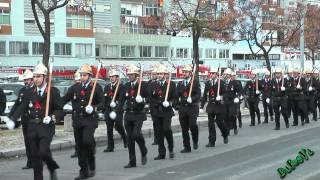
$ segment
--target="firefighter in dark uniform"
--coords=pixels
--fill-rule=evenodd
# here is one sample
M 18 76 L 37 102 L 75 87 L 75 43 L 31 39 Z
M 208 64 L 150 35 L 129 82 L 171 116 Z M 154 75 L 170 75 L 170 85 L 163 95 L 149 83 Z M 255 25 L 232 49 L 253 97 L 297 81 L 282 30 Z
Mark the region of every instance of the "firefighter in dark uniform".
M 236 84 L 238 88 L 239 86 L 239 92 L 237 92 L 237 97 L 239 97 L 240 102 L 236 104 L 236 117 L 238 120 L 238 124 L 239 128 L 242 128 L 242 119 L 241 108 L 241 104 L 244 100 L 244 98 L 242 94 L 243 90 L 243 88 L 240 80 L 237 80 L 237 79 L 236 75 L 237 77 L 236 71 L 233 71 L 231 75 L 231 79 L 234 83 L 235 84 Z
M 305 73 L 306 89 L 305 94 L 305 98 L 307 106 L 308 113 L 312 113 L 313 115 L 313 120 L 315 121 L 317 120 L 316 105 L 316 93 L 319 89 L 319 85 L 316 80 L 316 79 L 312 77 L 312 73 L 313 73 L 311 69 L 306 69 Z
M 312 120 L 317 121 L 318 117 L 317 114 L 318 114 L 318 108 L 320 112 L 320 102 L 319 104 L 320 96 L 320 91 L 319 93 L 320 87 L 319 71 L 318 69 L 315 69 L 313 75 L 312 74 L 314 81 L 315 79 L 317 86 L 318 84 L 318 89 L 315 93 L 315 106 L 314 117 L 317 117 L 317 118 Z
M 261 100 L 259 100 L 261 85 L 259 82 L 257 86 L 257 83 L 255 82 L 259 81 L 257 77 L 256 78 L 256 73 L 253 71 L 250 76 L 251 80 L 247 82 L 244 89 L 245 93 L 248 97 L 249 110 L 251 119 L 251 123 L 250 126 L 255 126 L 255 118 L 257 115 L 258 124 L 260 124 L 261 123 L 260 116 L 259 101 Z
M 63 98 L 65 103 L 72 101 L 73 106 L 73 124 L 76 148 L 77 153 L 78 157 L 78 163 L 80 167 L 79 175 L 74 180 L 86 179 L 95 176 L 95 172 L 96 166 L 95 159 L 96 145 L 94 135 L 95 131 L 98 126 L 98 119 L 96 113 L 97 107 L 103 106 L 103 92 L 102 87 L 98 84 L 96 84 L 95 91 L 94 90 L 91 104 L 89 104 L 90 97 L 95 83 L 91 79 L 93 74 L 92 69 L 88 64 L 84 64 L 80 69 L 79 72 L 81 76 L 81 84 L 75 84 L 73 88 L 70 88 L 66 94 Z
M 224 70 L 225 80 L 224 93 L 223 100 L 225 105 L 226 111 L 225 123 L 229 136 L 231 128 L 232 129 L 234 129 L 234 134 L 237 135 L 238 133 L 237 125 L 236 121 L 237 113 L 237 106 L 240 102 L 240 97 L 242 93 L 240 84 L 238 82 L 231 79 L 232 71 L 230 68 L 228 68 Z
M 275 115 L 275 126 L 274 130 L 280 130 L 280 112 L 285 122 L 286 128 L 289 128 L 288 112 L 287 107 L 287 101 L 288 95 L 287 97 L 286 91 L 288 88 L 288 81 L 282 74 L 282 69 L 278 67 L 276 68 L 275 69 L 275 78 L 272 80 L 271 85 L 271 100 L 270 98 L 268 99 L 267 97 L 266 101 L 267 103 L 272 101 L 272 105 Z
M 137 143 L 141 152 L 141 162 L 144 166 L 147 162 L 147 152 L 148 152 L 146 147 L 144 138 L 141 131 L 143 123 L 146 119 L 146 113 L 144 108 L 145 106 L 146 98 L 149 98 L 149 93 L 148 89 L 147 84 L 140 79 L 138 77 L 140 73 L 140 69 L 134 65 L 130 65 L 127 73 L 129 80 L 124 87 L 124 96 L 120 96 L 123 98 L 126 105 L 126 110 L 124 117 L 125 127 L 127 134 L 128 141 L 129 159 L 129 163 L 123 168 L 131 168 L 136 167 L 135 141 Z M 140 82 L 141 84 L 140 93 L 138 92 Z
M 287 107 L 288 113 L 288 118 L 292 117 L 291 116 L 291 114 L 293 114 L 292 110 L 293 102 L 293 97 L 291 88 L 289 87 L 291 79 L 293 78 L 293 68 L 289 67 L 288 70 L 288 77 L 287 75 L 286 79 L 288 83 L 288 90 L 286 90 L 286 92 L 288 96 L 287 104 L 288 108 Z
M 300 73 L 298 69 L 294 69 L 293 72 L 293 77 L 290 79 L 289 84 L 289 89 L 293 99 L 292 104 L 292 108 L 294 121 L 293 122 L 293 126 L 297 126 L 298 124 L 298 117 L 300 114 L 301 118 L 301 123 L 302 127 L 305 123 L 305 122 L 309 122 L 306 103 L 305 101 L 305 97 L 304 93 L 305 93 L 307 88 L 306 83 L 303 77 L 300 76 Z
M 80 84 L 81 83 L 81 79 L 80 75 L 79 70 L 77 70 L 74 75 L 74 82 L 76 83 L 70 87 L 71 90 L 69 91 L 73 91 L 73 87 L 74 89 L 77 85 L 75 84 Z M 74 158 L 79 157 L 77 156 L 77 152 L 75 149 L 75 152 L 69 157 Z M 72 109 L 74 109 L 75 105 L 73 104 L 73 100 L 72 102 Z M 72 115 L 72 120 L 74 120 L 73 117 L 74 119 L 73 114 L 73 112 Z M 76 134 L 75 132 L 74 135 Z
M 189 129 L 191 132 L 193 143 L 193 148 L 194 150 L 198 149 L 198 139 L 199 134 L 197 122 L 197 118 L 199 114 L 199 102 L 201 97 L 201 93 L 199 81 L 195 78 L 191 88 L 192 72 L 192 65 L 186 65 L 182 70 L 184 76 L 184 80 L 179 82 L 177 85 L 176 96 L 176 100 L 178 101 L 179 111 L 179 120 L 182 131 L 183 142 L 184 148 L 180 153 L 186 153 L 191 152 L 191 146 L 190 144 Z M 191 89 L 192 87 L 192 92 L 189 98 L 190 87 Z
M 225 144 L 229 143 L 228 142 L 228 133 L 224 123 L 224 119 L 226 116 L 226 111 L 225 106 L 222 99 L 224 92 L 224 80 L 223 82 L 220 78 L 220 88 L 219 93 L 218 95 L 219 71 L 217 68 L 211 68 L 210 73 L 211 77 L 212 78 L 205 83 L 205 87 L 200 107 L 200 111 L 203 111 L 204 106 L 208 99 L 208 104 L 206 108 L 206 112 L 208 113 L 208 117 L 209 143 L 205 146 L 208 147 L 215 147 L 216 138 L 216 134 L 215 123 L 216 123 L 221 132 Z
M 174 154 L 173 149 L 174 145 L 173 140 L 173 136 L 171 128 L 171 124 L 172 116 L 174 116 L 174 113 L 172 109 L 172 104 L 175 97 L 175 83 L 170 81 L 170 85 L 167 99 L 165 99 L 166 94 L 168 85 L 168 77 L 169 73 L 166 67 L 161 63 L 155 70 L 158 76 L 158 81 L 156 81 L 155 85 L 151 87 L 150 106 L 154 106 L 151 108 L 153 109 L 152 114 L 154 122 L 157 128 L 158 146 L 158 156 L 153 159 L 158 160 L 165 159 L 166 153 L 166 149 L 164 143 L 164 139 L 165 137 L 168 143 L 169 158 L 174 158 Z
M 50 173 L 50 180 L 57 180 L 57 175 L 56 171 L 59 167 L 52 157 L 50 146 L 53 136 L 55 133 L 55 121 L 60 119 L 62 114 L 63 105 L 63 101 L 57 88 L 51 86 L 50 93 L 51 91 L 50 98 L 48 116 L 45 117 L 47 99 L 48 85 L 46 81 L 46 77 L 48 72 L 46 67 L 42 64 L 38 64 L 35 68 L 33 72 L 35 88 L 29 88 L 24 95 L 21 103 L 10 118 L 12 120 L 7 121 L 7 126 L 11 129 L 14 123 L 23 113 L 27 111 L 30 117 L 27 132 L 27 136 L 29 140 L 31 152 L 32 161 L 32 165 L 34 173 L 34 180 L 43 180 L 43 161 L 46 165 Z
M 124 92 L 124 87 L 121 83 L 119 77 L 119 72 L 115 70 L 111 70 L 109 75 L 111 82 L 111 83 L 105 86 L 104 91 L 104 95 L 105 101 L 103 110 L 107 127 L 108 147 L 103 151 L 106 152 L 112 152 L 114 151 L 114 147 L 113 128 L 115 128 L 119 134 L 120 134 L 124 144 L 125 149 L 127 146 L 127 138 L 123 125 L 123 102 L 119 101 L 121 95 L 122 97 Z M 114 95 L 116 95 L 116 96 L 113 102 Z M 115 93 L 117 87 L 118 85 L 118 89 Z
M 152 104 L 154 102 L 150 101 L 152 102 L 149 102 L 150 106 L 151 107 L 149 107 L 152 120 L 153 124 L 153 133 L 154 137 L 152 145 L 158 145 L 158 137 L 157 137 L 159 133 L 157 132 L 159 128 L 157 127 L 157 123 L 155 123 L 155 113 L 153 113 L 154 109 L 152 108 L 156 106 Z M 159 65 L 155 65 L 152 72 L 151 73 L 151 78 L 148 82 L 148 87 L 150 87 L 149 90 L 150 90 L 149 94 L 153 93 L 150 91 L 156 87 L 153 87 L 157 85 L 157 71 L 156 73 L 157 68 L 155 68 Z
M 6 108 L 6 103 L 7 101 L 6 96 L 3 89 L 1 87 L 0 90 L 0 114 L 3 114 Z
M 19 95 L 12 108 L 8 116 L 11 117 L 17 109 L 18 107 L 21 103 L 25 95 L 29 88 L 33 88 L 34 85 L 33 80 L 33 72 L 28 69 L 26 69 L 23 74 L 23 79 L 25 86 L 20 89 L 18 95 L 19 93 Z M 27 132 L 30 117 L 27 111 L 25 111 L 21 116 L 21 121 L 23 134 L 25 146 L 26 153 L 27 159 L 26 167 L 25 165 L 22 169 L 31 169 L 32 167 L 30 143 L 28 138 L 27 135 L 28 130 Z
M 270 76 L 270 72 L 268 71 L 267 71 L 264 76 L 264 77 L 261 81 L 262 100 L 264 111 L 264 118 L 265 118 L 263 123 L 268 123 L 269 117 L 270 114 L 270 120 L 273 121 L 273 111 L 272 104 L 270 100 L 271 100 L 271 93 L 272 89 Z

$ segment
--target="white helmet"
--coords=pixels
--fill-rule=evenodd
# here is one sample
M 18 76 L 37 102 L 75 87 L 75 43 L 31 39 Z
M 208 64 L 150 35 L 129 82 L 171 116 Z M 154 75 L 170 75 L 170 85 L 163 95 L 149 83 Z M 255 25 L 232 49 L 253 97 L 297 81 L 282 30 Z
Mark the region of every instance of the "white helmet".
M 79 81 L 81 78 L 79 70 L 77 70 L 74 75 L 74 79 L 75 81 Z
M 282 68 L 280 67 L 276 67 L 274 71 L 276 73 L 282 73 Z
M 119 72 L 117 70 L 113 69 L 109 72 L 109 76 L 111 77 L 112 76 L 119 76 Z
M 228 68 L 224 70 L 223 74 L 227 74 L 232 75 L 232 70 L 229 68 Z
M 37 65 L 36 65 L 34 69 L 33 74 L 38 74 L 47 75 L 48 71 L 47 67 L 42 63 L 41 63 Z
M 156 73 L 168 73 L 168 71 L 165 65 L 161 64 L 159 65 L 158 66 L 156 70 Z
M 217 67 L 213 67 L 212 69 L 211 67 L 209 72 L 212 73 L 218 73 L 219 71 Z
M 185 65 L 182 70 L 182 71 L 191 72 L 192 72 L 192 65 L 190 64 L 186 65 Z
M 34 78 L 33 77 L 33 74 L 31 70 L 27 69 L 26 69 L 23 74 L 23 80 L 30 79 Z
M 138 68 L 135 64 L 134 66 L 133 64 L 129 66 L 127 74 L 139 74 L 140 72 L 140 68 Z

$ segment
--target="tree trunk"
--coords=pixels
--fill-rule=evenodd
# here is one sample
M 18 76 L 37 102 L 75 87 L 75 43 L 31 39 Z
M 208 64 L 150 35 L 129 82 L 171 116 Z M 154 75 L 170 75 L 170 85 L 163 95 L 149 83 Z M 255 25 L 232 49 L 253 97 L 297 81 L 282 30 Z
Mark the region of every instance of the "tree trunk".
M 51 46 L 50 41 L 51 41 L 50 38 L 50 17 L 49 12 L 48 14 L 44 14 L 45 18 L 45 36 L 42 38 L 44 38 L 43 55 L 43 59 L 42 61 L 45 66 L 48 67 L 50 54 L 50 44 Z
M 198 80 L 199 76 L 199 44 L 200 32 L 200 28 L 197 27 L 197 25 L 195 25 L 192 27 L 193 41 L 193 62 L 195 66 L 196 64 L 196 72 L 195 76 Z
M 271 72 L 271 64 L 269 58 L 268 53 L 264 53 L 264 55 L 263 55 L 265 59 L 268 71 Z

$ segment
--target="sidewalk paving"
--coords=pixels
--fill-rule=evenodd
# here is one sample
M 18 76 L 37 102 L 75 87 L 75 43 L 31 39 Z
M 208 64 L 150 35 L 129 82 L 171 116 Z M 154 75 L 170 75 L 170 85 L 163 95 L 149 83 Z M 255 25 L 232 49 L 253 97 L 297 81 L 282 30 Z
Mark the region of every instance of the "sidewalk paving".
M 25 150 L 23 136 L 21 127 L 12 131 L 6 130 L 0 130 L 0 159 L 13 157 L 17 157 L 25 155 Z M 57 125 L 56 128 L 56 133 L 51 144 L 51 151 L 61 151 L 69 148 L 73 148 L 75 143 L 74 140 L 73 132 L 68 132 L 64 131 L 63 125 Z M 100 121 L 99 126 L 96 130 L 95 135 L 96 142 L 98 146 L 102 145 L 106 145 L 107 141 L 107 131 L 106 126 L 104 121 Z M 145 137 L 153 137 L 153 132 L 152 121 L 150 116 L 148 116 L 147 120 L 143 122 L 142 132 Z M 177 111 L 172 119 L 172 132 L 180 132 L 181 130 L 178 118 Z M 200 128 L 201 127 L 207 127 L 207 123 L 208 121 L 206 113 L 200 113 L 197 121 Z M 121 139 L 120 135 L 114 130 L 114 138 L 116 142 Z M 248 109 L 242 109 L 242 116 L 248 116 L 249 114 Z M 242 118 L 243 123 L 249 122 L 249 119 Z M 65 118 L 71 118 L 69 116 Z

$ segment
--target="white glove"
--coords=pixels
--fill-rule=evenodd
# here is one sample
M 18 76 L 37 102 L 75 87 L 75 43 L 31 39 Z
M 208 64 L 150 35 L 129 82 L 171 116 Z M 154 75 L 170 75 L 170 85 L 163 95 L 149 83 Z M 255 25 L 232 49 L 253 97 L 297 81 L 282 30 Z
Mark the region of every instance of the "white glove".
M 137 103 L 142 103 L 143 102 L 143 98 L 139 95 L 138 96 L 137 95 L 135 99 Z
M 113 101 L 111 101 L 110 106 L 111 108 L 115 108 L 116 107 L 116 103 Z
M 90 105 L 89 105 L 85 107 L 85 110 L 87 114 L 92 114 L 93 110 L 93 107 Z
M 190 105 L 192 103 L 192 99 L 193 98 L 189 97 L 188 96 L 187 101 Z
M 98 115 L 98 119 L 100 120 L 104 120 L 104 114 L 100 112 L 101 113 L 96 114 Z
M 165 107 L 169 107 L 169 102 L 167 101 L 165 101 L 161 104 Z
M 201 113 L 204 113 L 204 110 L 202 108 L 198 111 Z
M 313 87 L 311 86 L 309 86 L 308 90 L 311 91 L 313 90 Z
M 13 130 L 15 126 L 14 120 L 13 122 L 11 119 L 10 119 L 6 117 L 6 119 L 4 120 L 6 123 L 6 125 L 9 130 Z
M 240 99 L 241 100 L 245 99 L 244 98 L 241 94 Z
M 116 112 L 113 111 L 109 113 L 109 117 L 113 120 L 116 119 L 117 115 Z
M 239 98 L 235 97 L 237 98 L 234 98 L 234 103 L 239 103 Z
M 44 125 L 45 124 L 49 124 L 51 121 L 52 120 L 50 116 L 46 116 L 43 120 Z
M 283 86 L 281 87 L 281 91 L 285 91 L 286 88 Z
M 270 98 L 266 98 L 266 103 L 270 104 L 268 103 L 270 103 Z
M 216 99 L 217 101 L 221 101 L 222 97 L 221 99 L 221 96 L 217 96 Z
M 172 106 L 172 109 L 175 115 L 176 111 Z
M 261 93 L 260 92 L 259 90 L 256 90 L 256 93 L 257 95 Z
M 301 89 L 301 86 L 299 85 L 297 85 L 297 89 Z

